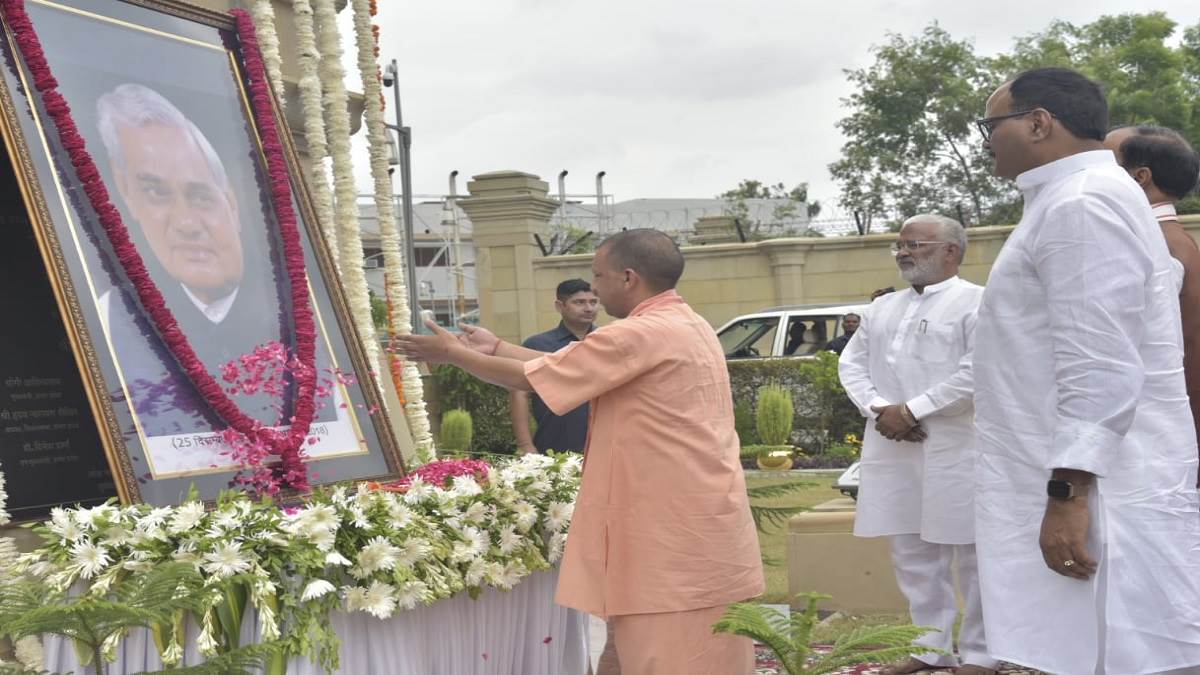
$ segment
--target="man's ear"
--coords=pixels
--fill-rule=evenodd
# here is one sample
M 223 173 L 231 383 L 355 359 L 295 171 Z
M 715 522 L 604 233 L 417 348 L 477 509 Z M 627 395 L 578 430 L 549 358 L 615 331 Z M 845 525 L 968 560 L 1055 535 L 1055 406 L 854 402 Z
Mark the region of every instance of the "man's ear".
M 561 314 L 565 309 L 565 305 L 563 301 L 556 298 L 554 305 L 555 309 Z
M 1033 141 L 1038 142 L 1048 139 L 1053 122 L 1053 117 L 1049 112 L 1042 109 L 1037 109 L 1028 115 L 1031 128 L 1031 136 Z
M 1143 190 L 1153 185 L 1153 177 L 1152 170 L 1148 167 L 1144 166 L 1140 166 L 1129 172 L 1131 176 Z

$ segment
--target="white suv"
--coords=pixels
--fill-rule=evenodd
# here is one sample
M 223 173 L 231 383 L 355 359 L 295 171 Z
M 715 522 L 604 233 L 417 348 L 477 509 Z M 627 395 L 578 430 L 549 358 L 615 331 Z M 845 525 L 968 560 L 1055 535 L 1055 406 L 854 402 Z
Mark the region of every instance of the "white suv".
M 737 317 L 721 327 L 717 333 L 727 359 L 812 356 L 822 350 L 834 339 L 842 334 L 842 317 L 847 314 L 861 314 L 867 304 L 848 305 L 812 305 L 777 307 Z

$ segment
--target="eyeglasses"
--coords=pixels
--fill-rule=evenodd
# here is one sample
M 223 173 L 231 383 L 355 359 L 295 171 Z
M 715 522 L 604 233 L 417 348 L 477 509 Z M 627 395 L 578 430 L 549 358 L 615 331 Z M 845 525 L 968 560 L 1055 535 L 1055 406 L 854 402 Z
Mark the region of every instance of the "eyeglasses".
M 1038 110 L 1045 110 L 1042 108 L 1034 108 L 1027 110 L 986 118 L 977 119 L 975 123 L 985 142 L 990 140 L 995 128 L 1004 120 L 1020 117 L 1030 114 Z M 1056 117 L 1053 113 L 1050 113 L 1051 118 Z
M 897 256 L 902 250 L 906 250 L 910 252 L 914 252 L 924 247 L 929 246 L 947 245 L 953 242 L 935 241 L 921 241 L 916 240 L 912 241 L 899 241 L 891 244 L 890 249 L 893 256 Z

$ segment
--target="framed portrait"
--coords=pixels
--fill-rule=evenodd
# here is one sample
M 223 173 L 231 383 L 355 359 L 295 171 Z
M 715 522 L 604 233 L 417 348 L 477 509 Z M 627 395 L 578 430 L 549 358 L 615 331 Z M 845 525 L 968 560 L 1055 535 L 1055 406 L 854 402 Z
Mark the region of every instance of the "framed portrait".
M 297 339 L 283 246 L 232 18 L 177 2 L 96 0 L 26 0 L 25 7 L 79 132 L 151 278 L 206 371 L 224 384 L 236 381 L 230 373 L 269 344 L 293 350 Z M 13 169 L 8 186 L 22 200 L 5 206 L 30 225 L 31 243 L 43 263 L 38 280 L 46 292 L 34 301 L 59 314 L 58 362 L 68 362 L 78 377 L 78 427 L 95 426 L 96 448 L 70 446 L 77 462 L 50 461 L 56 472 L 75 474 L 107 465 L 114 481 L 107 487 L 128 502 L 178 503 L 193 484 L 207 500 L 231 485 L 238 468 L 221 433 L 226 427 L 170 351 L 139 298 L 80 183 L 6 22 L 0 124 Z M 386 480 L 403 474 L 402 460 L 379 397 L 300 174 L 296 151 L 282 131 L 317 332 L 316 365 L 321 386 L 306 452 L 313 485 L 358 479 Z M 240 410 L 264 426 L 285 430 L 295 407 L 296 385 L 285 373 L 272 387 L 229 387 Z M 0 452 L 10 483 L 23 454 L 7 443 Z M 60 503 L 101 499 L 105 494 L 86 495 L 82 479 L 74 495 L 58 494 Z

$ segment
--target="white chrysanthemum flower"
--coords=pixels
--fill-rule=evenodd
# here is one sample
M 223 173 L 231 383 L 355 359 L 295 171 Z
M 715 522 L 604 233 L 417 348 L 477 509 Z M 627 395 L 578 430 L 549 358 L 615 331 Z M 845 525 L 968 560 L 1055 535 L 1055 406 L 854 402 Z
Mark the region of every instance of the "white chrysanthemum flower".
M 337 486 L 331 493 L 331 501 L 336 504 L 344 506 L 347 502 L 348 498 L 345 486 Z
M 570 522 L 573 516 L 574 502 L 551 502 L 547 509 L 545 521 L 546 527 L 552 531 L 558 531 L 564 529 Z
M 404 497 L 405 502 L 409 504 L 419 504 L 434 495 L 435 491 L 434 487 L 426 482 L 419 476 L 413 476 Z
M 96 513 L 91 509 L 84 509 L 81 508 L 71 511 L 72 519 L 79 527 L 89 531 L 96 529 Z
M 482 559 L 476 559 L 471 561 L 464 575 L 464 582 L 469 586 L 479 586 L 486 574 L 487 570 L 487 565 Z
M 74 544 L 71 549 L 72 561 L 79 569 L 81 576 L 86 579 L 90 579 L 101 572 L 109 562 L 107 549 L 102 545 L 87 540 L 83 540 Z
M 69 542 L 74 542 L 85 536 L 85 531 L 75 522 L 69 518 L 64 520 L 53 520 L 50 525 L 50 530 L 64 541 Z
M 202 521 L 205 515 L 205 509 L 203 503 L 199 502 L 188 502 L 178 507 L 170 522 L 169 530 L 171 534 L 178 534 L 194 528 Z
M 333 584 L 325 580 L 320 579 L 309 582 L 306 586 L 302 594 L 302 601 L 307 601 L 319 598 L 327 594 L 336 590 Z
M 359 552 L 357 558 L 358 566 L 363 573 L 370 574 L 378 570 L 390 570 L 394 569 L 400 550 L 382 536 L 375 536 Z
M 61 526 L 68 522 L 72 521 L 71 515 L 63 507 L 53 507 L 50 513 L 50 520 L 52 524 L 56 524 Z
M 328 565 L 343 566 L 350 566 L 352 562 L 336 551 L 331 551 L 325 555 L 325 562 Z
M 411 537 L 406 540 L 400 550 L 397 561 L 399 565 L 410 568 L 428 556 L 432 549 L 429 543 L 424 539 L 415 537 Z
M 113 526 L 105 529 L 101 536 L 108 545 L 119 546 L 133 541 L 133 535 L 127 528 L 120 526 Z
M 526 533 L 537 521 L 538 516 L 536 508 L 527 502 L 521 501 L 513 506 L 513 511 L 516 517 L 517 528 Z
M 234 530 L 242 528 L 242 515 L 235 509 L 224 509 L 213 514 L 211 521 L 212 526 L 226 530 Z
M 523 543 L 523 537 L 517 533 L 514 526 L 508 525 L 501 530 L 499 542 L 499 549 L 502 554 L 509 555 L 518 547 Z
M 489 513 L 487 505 L 481 502 L 474 502 L 466 509 L 463 515 L 466 520 L 477 525 L 481 525 L 486 519 Z
M 550 563 L 555 563 L 561 558 L 565 547 L 567 536 L 567 532 L 556 532 L 551 537 L 549 543 L 549 549 L 547 558 Z
M 167 521 L 173 510 L 172 507 L 157 507 L 137 519 L 137 529 L 142 530 L 156 530 L 162 527 Z
M 528 454 L 520 456 L 519 463 L 533 469 L 539 469 L 553 464 L 555 460 L 551 456 L 540 454 Z
M 427 586 L 423 582 L 414 580 L 407 582 L 402 586 L 397 595 L 396 600 L 399 607 L 405 610 L 410 610 L 415 608 L 419 604 L 426 600 L 429 591 Z
M 355 505 L 362 509 L 368 509 L 373 505 L 376 493 L 370 490 L 366 483 L 359 483 L 354 498 Z
M 528 574 L 527 568 L 520 562 L 513 561 L 505 565 L 504 571 L 502 577 L 495 583 L 501 588 L 505 590 L 511 590 L 522 578 Z
M 356 504 L 352 504 L 348 509 L 353 525 L 361 529 L 366 529 L 370 527 L 370 524 L 364 509 Z
M 396 589 L 389 584 L 376 580 L 371 583 L 363 599 L 362 610 L 380 619 L 386 619 L 392 616 L 396 607 Z
M 471 547 L 476 556 L 483 556 L 487 551 L 490 546 L 490 537 L 487 533 L 471 526 L 467 526 L 461 530 L 461 534 L 466 541 Z
M 325 529 L 317 529 L 307 535 L 307 539 L 320 551 L 328 551 L 332 549 L 336 540 L 336 535 L 333 530 Z
M 540 476 L 527 486 L 527 491 L 540 495 L 546 494 L 548 492 L 553 488 L 550 483 L 544 476 Z
M 414 518 L 413 512 L 404 504 L 397 500 L 390 500 L 388 506 L 388 513 L 391 520 L 390 525 L 396 529 L 403 529 L 409 526 L 412 522 Z
M 465 475 L 461 476 L 455 476 L 452 480 L 452 491 L 457 495 L 463 497 L 469 497 L 481 494 L 483 490 L 473 476 Z
M 559 470 L 562 477 L 567 478 L 571 478 L 578 475 L 582 472 L 583 463 L 581 455 L 573 453 L 565 459 L 563 464 Z
M 345 611 L 350 612 L 358 611 L 362 610 L 365 602 L 367 589 L 356 586 L 345 586 L 343 589 L 343 601 Z
M 220 544 L 214 551 L 204 554 L 204 569 L 218 578 L 224 578 L 247 571 L 250 567 L 250 559 L 241 551 L 239 543 L 234 542 Z

